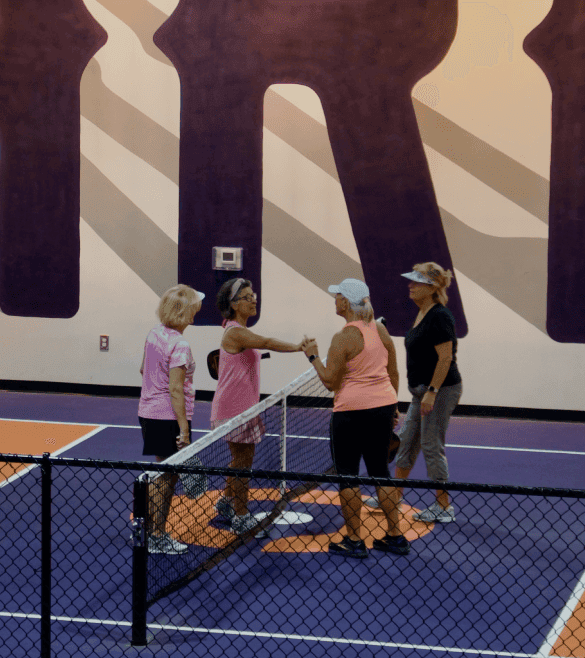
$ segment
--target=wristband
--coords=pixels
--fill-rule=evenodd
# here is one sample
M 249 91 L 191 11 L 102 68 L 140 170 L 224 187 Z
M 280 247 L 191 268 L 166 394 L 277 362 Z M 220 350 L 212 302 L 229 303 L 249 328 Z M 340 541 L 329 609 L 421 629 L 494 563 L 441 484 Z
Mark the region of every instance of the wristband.
M 318 355 L 312 355 L 308 357 L 309 362 L 312 364 L 315 359 L 318 358 Z

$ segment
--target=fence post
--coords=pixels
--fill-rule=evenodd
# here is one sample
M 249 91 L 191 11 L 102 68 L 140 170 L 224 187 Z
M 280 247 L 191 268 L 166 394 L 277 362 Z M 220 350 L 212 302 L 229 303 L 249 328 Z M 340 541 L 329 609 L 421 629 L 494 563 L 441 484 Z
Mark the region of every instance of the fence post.
M 50 658 L 51 654 L 51 581 L 52 577 L 51 570 L 51 519 L 52 497 L 52 464 L 50 458 L 50 453 L 43 453 L 41 464 L 41 633 L 40 652 L 41 658 Z
M 136 646 L 145 646 L 147 642 L 146 614 L 147 610 L 147 566 L 148 560 L 149 480 L 148 475 L 144 474 L 136 479 L 134 483 L 134 498 L 132 530 L 133 534 L 132 587 L 132 636 L 131 645 Z

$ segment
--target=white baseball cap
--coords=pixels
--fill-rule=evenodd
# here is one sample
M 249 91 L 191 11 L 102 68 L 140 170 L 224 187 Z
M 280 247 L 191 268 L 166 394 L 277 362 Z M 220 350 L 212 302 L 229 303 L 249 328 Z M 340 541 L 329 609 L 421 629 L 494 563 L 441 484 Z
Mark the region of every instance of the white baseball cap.
M 351 278 L 347 278 L 338 285 L 333 285 L 329 286 L 328 291 L 333 294 L 341 294 L 353 304 L 361 304 L 365 298 L 370 296 L 369 287 L 362 281 Z
M 413 281 L 420 283 L 423 283 L 429 285 L 437 285 L 435 281 L 434 281 L 428 276 L 420 272 L 416 271 L 412 271 L 412 272 L 401 274 L 401 276 Z

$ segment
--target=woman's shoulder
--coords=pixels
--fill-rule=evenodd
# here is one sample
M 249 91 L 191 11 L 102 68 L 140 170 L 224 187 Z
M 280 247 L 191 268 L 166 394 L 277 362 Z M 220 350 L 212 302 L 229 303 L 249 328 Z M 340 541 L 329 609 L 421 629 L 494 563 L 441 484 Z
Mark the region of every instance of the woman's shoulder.
M 447 319 L 454 323 L 454 317 L 450 310 L 442 304 L 438 303 L 430 309 L 427 315 L 437 318 L 442 318 Z
M 445 306 L 441 304 L 438 304 L 431 309 L 427 315 L 429 318 L 429 323 L 431 327 L 440 328 L 450 333 L 455 331 L 455 318 L 449 309 Z
M 154 337 L 168 348 L 172 350 L 178 346 L 191 348 L 189 343 L 182 333 L 177 330 L 161 324 L 153 328 L 150 335 Z

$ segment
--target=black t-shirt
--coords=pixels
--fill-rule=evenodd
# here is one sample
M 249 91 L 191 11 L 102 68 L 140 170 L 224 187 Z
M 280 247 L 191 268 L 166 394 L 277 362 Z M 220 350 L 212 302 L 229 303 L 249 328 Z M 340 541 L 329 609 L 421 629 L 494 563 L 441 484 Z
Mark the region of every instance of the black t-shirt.
M 438 360 L 438 356 L 435 346 L 448 342 L 453 342 L 453 357 L 450 368 L 442 386 L 450 386 L 461 382 L 461 377 L 456 364 L 457 339 L 455 329 L 455 321 L 451 311 L 441 304 L 436 304 L 426 314 L 420 323 L 408 331 L 405 338 L 405 343 L 407 354 L 407 373 L 408 385 L 412 388 L 421 385 L 430 385 Z

